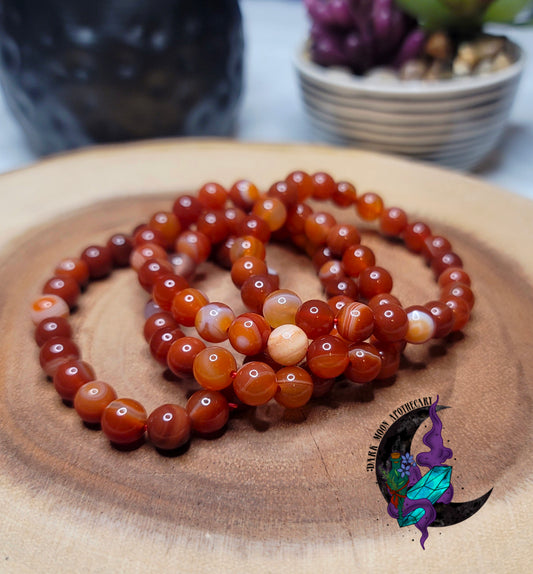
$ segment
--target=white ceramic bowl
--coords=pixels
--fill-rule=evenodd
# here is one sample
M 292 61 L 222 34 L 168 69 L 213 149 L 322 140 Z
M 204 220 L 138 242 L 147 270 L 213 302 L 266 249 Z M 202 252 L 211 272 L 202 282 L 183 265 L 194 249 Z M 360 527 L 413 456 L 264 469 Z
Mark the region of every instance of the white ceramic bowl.
M 404 81 L 388 77 L 384 79 L 375 76 L 359 77 L 342 68 L 325 68 L 312 62 L 305 45 L 297 55 L 295 61 L 301 92 L 306 109 L 315 127 L 324 138 L 332 143 L 353 146 L 412 157 L 463 170 L 470 169 L 480 163 L 497 144 L 506 126 L 524 65 L 524 55 L 517 45 L 511 43 L 511 53 L 514 63 L 506 69 L 488 74 L 447 80 L 429 81 Z

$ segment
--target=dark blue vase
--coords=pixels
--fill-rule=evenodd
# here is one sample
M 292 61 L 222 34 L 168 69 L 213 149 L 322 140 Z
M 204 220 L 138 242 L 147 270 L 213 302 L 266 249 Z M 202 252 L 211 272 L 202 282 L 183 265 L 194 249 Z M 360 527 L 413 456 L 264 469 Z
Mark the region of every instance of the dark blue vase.
M 243 81 L 243 38 L 241 14 L 237 0 L 39 0 L 0 0 L 0 78 L 8 104 L 21 125 L 35 151 L 44 154 L 91 144 L 170 136 L 229 136 L 234 128 Z

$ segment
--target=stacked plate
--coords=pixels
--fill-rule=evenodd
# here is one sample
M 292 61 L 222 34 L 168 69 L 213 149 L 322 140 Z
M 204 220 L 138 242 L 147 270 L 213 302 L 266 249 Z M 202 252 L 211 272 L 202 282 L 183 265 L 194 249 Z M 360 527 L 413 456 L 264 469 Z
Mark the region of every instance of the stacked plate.
M 505 69 L 485 75 L 435 81 L 402 81 L 387 75 L 386 79 L 378 76 L 358 77 L 343 69 L 322 67 L 310 61 L 306 47 L 298 53 L 295 62 L 305 107 L 313 123 L 322 136 L 332 143 L 360 147 L 388 153 L 404 155 L 458 169 L 470 169 L 479 164 L 496 145 L 503 132 L 509 116 L 524 65 L 522 51 L 515 45 L 511 45 L 514 64 Z

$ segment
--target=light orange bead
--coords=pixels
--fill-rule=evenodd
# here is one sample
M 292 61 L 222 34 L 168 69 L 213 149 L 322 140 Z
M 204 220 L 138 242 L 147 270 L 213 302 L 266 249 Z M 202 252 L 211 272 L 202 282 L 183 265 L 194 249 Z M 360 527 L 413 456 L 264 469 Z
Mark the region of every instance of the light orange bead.
M 287 367 L 277 371 L 276 377 L 278 389 L 274 397 L 278 403 L 287 408 L 299 408 L 305 405 L 310 399 L 313 393 L 314 386 L 311 376 L 303 369 L 299 367 Z
M 382 198 L 377 194 L 373 192 L 367 192 L 357 198 L 356 207 L 357 213 L 363 220 L 370 221 L 374 220 L 380 217 L 381 213 L 383 212 L 384 206 Z
M 211 251 L 211 242 L 205 234 L 198 231 L 188 230 L 181 233 L 176 240 L 175 247 L 176 252 L 187 254 L 197 265 L 207 260 Z
M 235 317 L 231 308 L 225 304 L 216 302 L 212 302 L 200 308 L 195 317 L 195 326 L 198 333 L 204 340 L 211 342 L 220 342 L 228 339 L 228 330 Z
M 164 248 L 154 243 L 148 243 L 137 246 L 133 249 L 130 255 L 130 266 L 138 273 L 145 262 L 151 259 L 157 259 L 166 260 L 167 254 Z
M 263 242 L 254 236 L 250 235 L 236 238 L 230 249 L 230 259 L 233 264 L 242 257 L 247 256 L 251 256 L 263 260 L 265 259 L 266 253 L 265 247 Z
M 103 412 L 107 405 L 117 398 L 115 390 L 106 382 L 99 380 L 95 380 L 84 384 L 77 392 L 74 398 L 74 407 L 80 417 L 85 423 L 92 424 L 96 424 L 100 423 Z
M 296 293 L 290 290 L 281 289 L 273 292 L 266 297 L 263 304 L 263 315 L 269 324 L 274 328 L 286 324 L 295 324 L 295 319 L 296 313 L 302 302 Z
M 46 295 L 40 295 L 31 302 L 30 314 L 33 324 L 37 326 L 42 320 L 52 317 L 60 317 L 65 318 L 69 316 L 69 306 L 62 298 L 54 294 L 50 294 Z
M 287 210 L 284 204 L 279 199 L 267 197 L 256 201 L 251 212 L 255 215 L 266 221 L 271 231 L 275 231 L 281 228 L 285 223 L 287 216 Z
M 406 309 L 408 321 L 408 327 L 405 339 L 408 343 L 421 344 L 431 339 L 434 335 L 436 328 L 436 324 L 430 311 L 420 306 L 413 306 Z
M 232 377 L 237 368 L 236 361 L 232 353 L 222 347 L 211 346 L 199 352 L 194 359 L 193 366 L 193 373 L 195 378 L 200 385 L 206 389 L 216 391 L 226 388 L 232 383 Z
M 149 222 L 149 227 L 160 232 L 167 248 L 172 247 L 181 230 L 181 224 L 175 214 L 171 212 L 162 211 L 154 213 Z
M 234 284 L 239 288 L 241 288 L 248 278 L 255 276 L 268 275 L 268 269 L 266 263 L 261 259 L 251 256 L 245 256 L 236 260 L 233 264 L 231 270 L 231 278 Z
M 274 361 L 281 365 L 288 366 L 296 365 L 305 357 L 309 345 L 309 341 L 305 332 L 299 327 L 293 324 L 286 324 L 278 327 L 273 330 L 269 337 L 267 345 L 268 352 Z

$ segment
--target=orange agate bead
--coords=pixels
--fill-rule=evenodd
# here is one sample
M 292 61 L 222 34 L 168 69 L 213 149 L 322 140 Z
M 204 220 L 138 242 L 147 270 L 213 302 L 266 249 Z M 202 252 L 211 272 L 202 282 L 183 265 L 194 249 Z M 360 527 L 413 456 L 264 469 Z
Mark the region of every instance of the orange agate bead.
M 249 256 L 264 260 L 266 255 L 265 247 L 262 241 L 253 236 L 243 236 L 235 239 L 230 249 L 230 259 L 233 264 L 239 259 L 246 256 Z
M 228 339 L 228 330 L 235 317 L 231 308 L 225 304 L 217 302 L 212 302 L 200 308 L 196 314 L 195 319 L 195 326 L 198 333 L 204 340 L 211 342 L 220 342 Z
M 244 282 L 241 288 L 241 299 L 248 309 L 257 313 L 261 313 L 264 302 L 267 296 L 277 290 L 273 279 L 268 275 L 259 275 L 250 277 Z
M 188 194 L 180 196 L 174 202 L 172 210 L 177 217 L 183 227 L 187 227 L 196 222 L 202 210 L 202 205 L 196 197 Z
M 212 346 L 206 348 L 198 353 L 195 357 L 193 363 L 193 373 L 195 378 L 200 385 L 206 389 L 214 391 L 222 390 L 232 384 L 232 377 L 237 368 L 236 361 L 233 354 L 223 347 Z
M 375 295 L 383 293 L 390 293 L 393 286 L 393 281 L 391 276 L 387 270 L 378 266 L 372 266 L 362 270 L 359 276 L 359 292 L 361 296 L 369 300 Z
M 163 310 L 170 311 L 174 296 L 180 291 L 188 287 L 188 282 L 182 277 L 178 275 L 164 273 L 156 278 L 153 282 L 152 289 L 152 297 L 155 303 Z
M 184 445 L 189 441 L 192 430 L 191 420 L 185 408 L 174 404 L 165 404 L 156 408 L 149 416 L 147 422 L 147 433 L 150 440 L 155 447 L 162 450 L 174 450 Z
M 285 179 L 288 183 L 294 184 L 297 190 L 297 198 L 300 202 L 304 201 L 312 196 L 314 188 L 313 178 L 305 172 L 300 170 L 289 173 Z
M 336 224 L 335 218 L 330 214 L 326 212 L 314 212 L 307 217 L 305 221 L 304 231 L 306 236 L 313 245 L 321 245 L 326 244 L 330 231 Z
M 357 191 L 353 184 L 347 182 L 341 181 L 336 184 L 336 188 L 333 194 L 332 199 L 335 204 L 341 207 L 348 207 L 356 203 L 357 197 Z
M 71 359 L 60 364 L 55 373 L 53 379 L 54 387 L 61 398 L 65 401 L 72 402 L 75 396 L 80 387 L 84 384 L 95 379 L 95 373 L 92 367 L 87 363 L 78 359 Z
M 83 260 L 79 258 L 65 258 L 60 261 L 54 270 L 54 274 L 57 276 L 66 277 L 70 277 L 76 280 L 80 287 L 85 287 L 89 280 L 89 268 L 87 263 Z
M 274 361 L 281 365 L 288 366 L 296 365 L 305 357 L 309 344 L 308 338 L 305 332 L 299 327 L 293 324 L 287 324 L 276 327 L 270 334 L 267 345 L 268 352 Z
M 229 197 L 235 205 L 244 209 L 250 209 L 259 198 L 259 190 L 253 183 L 244 179 L 238 181 L 233 184 L 229 191 Z
M 265 197 L 267 198 L 256 200 L 252 209 L 252 213 L 265 221 L 268 225 L 271 231 L 277 231 L 284 226 L 287 216 L 287 209 L 283 203 L 283 202 L 276 198 Z
M 233 264 L 231 270 L 231 278 L 236 287 L 240 288 L 248 278 L 255 276 L 268 274 L 268 269 L 266 264 L 263 260 L 253 256 L 245 256 L 236 260 Z
M 107 405 L 117 398 L 115 390 L 108 383 L 98 380 L 83 384 L 77 392 L 74 398 L 74 407 L 80 417 L 85 423 L 92 424 L 100 423 L 102 414 Z
M 165 249 L 159 245 L 152 243 L 148 243 L 135 247 L 132 251 L 130 257 L 130 266 L 138 273 L 141 268 L 147 260 L 166 260 L 167 256 Z
M 75 306 L 80 295 L 80 286 L 74 278 L 66 276 L 64 277 L 55 276 L 48 280 L 43 287 L 42 294 L 54 294 L 60 297 L 68 304 L 69 308 L 73 308 Z
M 405 338 L 406 342 L 414 344 L 421 344 L 426 342 L 434 336 L 436 329 L 436 324 L 430 311 L 424 307 L 416 305 L 405 309 L 408 320 L 408 329 Z
M 382 360 L 378 350 L 374 345 L 362 342 L 355 345 L 350 346 L 348 353 L 349 364 L 344 373 L 347 378 L 353 382 L 360 383 L 367 383 L 375 379 L 381 371 L 382 365 Z
M 203 233 L 209 240 L 211 244 L 216 244 L 222 242 L 229 234 L 229 226 L 222 211 L 218 210 L 210 210 L 201 213 L 197 221 L 197 226 L 198 232 Z
M 178 376 L 188 375 L 192 373 L 194 360 L 198 353 L 207 348 L 204 342 L 195 337 L 184 336 L 174 341 L 169 348 L 166 359 L 168 367 L 172 372 Z
M 312 396 L 314 387 L 312 379 L 308 372 L 298 366 L 281 368 L 276 374 L 276 378 L 278 389 L 274 398 L 278 403 L 287 408 L 299 408 L 308 403 Z
M 34 299 L 31 305 L 30 314 L 33 324 L 37 326 L 42 321 L 54 317 L 59 317 L 64 318 L 68 317 L 70 312 L 68 304 L 60 297 L 54 294 L 50 294 L 46 295 L 42 295 Z
M 69 338 L 63 337 L 54 337 L 47 341 L 41 346 L 39 356 L 40 364 L 42 368 L 48 376 L 53 377 L 61 363 L 73 359 L 79 359 L 80 353 L 78 346 Z
M 313 189 L 312 198 L 318 200 L 326 200 L 332 198 L 336 190 L 336 186 L 335 182 L 332 177 L 328 174 L 324 172 L 317 172 L 312 175 Z
M 278 289 L 267 296 L 264 301 L 263 306 L 263 315 L 271 327 L 277 327 L 286 324 L 294 324 L 296 313 L 302 303 L 301 300 L 295 292 L 285 289 Z
M 337 332 L 346 340 L 352 342 L 362 342 L 372 334 L 374 326 L 374 314 L 371 308 L 364 304 L 358 302 L 354 302 L 348 304 L 341 309 L 337 316 Z
M 217 183 L 210 182 L 203 185 L 198 192 L 198 200 L 204 208 L 216 210 L 222 209 L 225 205 L 228 195 L 228 194 L 224 187 Z
M 373 334 L 381 341 L 388 342 L 392 342 L 399 341 L 404 339 L 408 329 L 408 318 L 404 309 L 401 306 L 390 303 L 377 306 L 373 308 L 375 322 Z
M 441 301 L 430 301 L 424 305 L 431 314 L 435 322 L 435 332 L 433 336 L 435 338 L 443 338 L 451 332 L 454 322 L 454 316 L 451 308 Z
M 106 406 L 102 414 L 101 421 L 102 430 L 107 437 L 113 444 L 120 445 L 128 445 L 135 444 L 143 438 L 146 429 L 147 417 L 147 413 L 143 406 L 136 400 L 128 398 L 122 398 L 114 400 Z
M 236 318 L 230 326 L 228 332 L 229 340 L 233 348 L 238 352 L 248 356 L 257 355 L 265 349 L 271 331 L 270 327 L 264 317 L 255 313 L 244 313 Z
M 344 224 L 337 224 L 330 229 L 326 240 L 328 246 L 333 256 L 341 257 L 346 249 L 352 245 L 359 244 L 361 238 L 359 233 L 355 226 Z
M 229 406 L 227 400 L 220 392 L 207 390 L 201 390 L 194 393 L 189 399 L 186 406 L 186 410 L 190 418 L 193 430 L 198 433 L 208 435 L 214 433 L 223 429 L 229 418 Z
M 325 379 L 329 379 L 334 378 L 342 374 L 348 365 L 349 361 L 347 354 L 348 352 L 348 344 L 339 338 L 331 335 L 327 335 L 315 339 L 309 346 L 307 353 L 307 363 L 310 370 L 319 377 Z
M 181 233 L 176 240 L 175 247 L 176 252 L 188 255 L 197 265 L 207 260 L 211 251 L 211 241 L 205 234 L 198 231 L 188 230 Z
M 394 237 L 400 236 L 407 226 L 408 220 L 406 212 L 398 207 L 392 207 L 383 210 L 380 217 L 380 229 L 383 234 L 387 236 Z
M 356 205 L 356 211 L 361 218 L 366 221 L 372 221 L 380 217 L 384 208 L 383 200 L 379 195 L 373 192 L 367 192 L 357 198 Z
M 173 316 L 179 324 L 190 327 L 194 325 L 196 315 L 200 308 L 208 304 L 208 299 L 205 294 L 198 290 L 193 288 L 187 288 L 178 292 L 174 297 L 171 308 L 171 312 Z
M 299 307 L 295 316 L 295 324 L 302 329 L 310 339 L 314 339 L 320 336 L 326 335 L 330 333 L 334 324 L 335 313 L 329 305 L 323 301 L 319 300 L 310 300 L 305 302 Z
M 153 214 L 148 224 L 150 228 L 160 233 L 166 248 L 171 248 L 173 245 L 181 230 L 181 225 L 176 215 L 171 212 L 161 211 Z
M 375 255 L 371 249 L 363 245 L 355 245 L 347 248 L 344 253 L 342 259 L 342 266 L 346 274 L 351 277 L 358 277 L 363 270 L 367 268 L 375 265 Z
M 37 344 L 40 347 L 48 340 L 55 337 L 65 337 L 70 338 L 72 334 L 71 326 L 67 319 L 63 317 L 56 317 L 44 318 L 37 326 L 35 330 L 34 337 Z
M 257 406 L 266 403 L 274 397 L 278 387 L 275 373 L 273 369 L 265 363 L 257 361 L 252 361 L 242 366 L 236 373 L 233 383 L 234 390 L 239 400 L 245 404 L 252 406 Z

